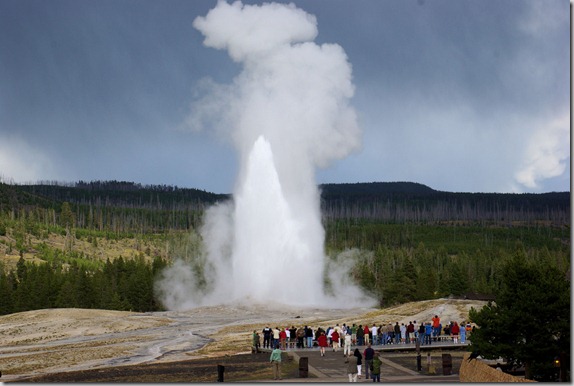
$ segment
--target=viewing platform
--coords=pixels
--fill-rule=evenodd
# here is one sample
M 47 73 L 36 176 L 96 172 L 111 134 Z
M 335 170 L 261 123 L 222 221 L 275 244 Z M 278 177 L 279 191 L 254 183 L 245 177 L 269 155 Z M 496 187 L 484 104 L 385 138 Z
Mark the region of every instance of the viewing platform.
M 402 383 L 425 383 L 429 382 L 442 383 L 455 383 L 460 382 L 458 371 L 460 367 L 460 363 L 470 342 L 460 343 L 454 343 L 449 338 L 442 341 L 434 341 L 429 345 L 420 345 L 420 352 L 416 352 L 417 344 L 391 344 L 370 346 L 378 353 L 383 364 L 381 368 L 381 382 Z M 331 383 L 348 382 L 347 367 L 342 347 L 335 353 L 331 347 L 326 348 L 324 357 L 320 355 L 320 350 L 318 346 L 310 348 L 288 348 L 282 351 L 299 365 L 299 377 L 284 379 L 276 382 L 285 382 L 289 383 L 310 382 L 317 383 L 326 382 Z M 363 345 L 351 345 L 351 356 L 357 347 L 362 354 L 367 346 Z M 363 376 L 358 378 L 358 382 L 372 382 L 371 378 L 365 378 L 365 368 L 362 372 Z M 272 350 L 265 348 L 260 351 L 267 353 Z M 445 355 L 449 357 L 445 363 Z M 405 356 L 412 358 L 405 360 Z
M 442 349 L 443 350 L 465 350 L 470 344 L 469 340 L 464 343 L 455 343 L 450 339 L 440 339 L 442 340 L 434 341 L 430 344 L 420 344 L 420 352 Z M 416 351 L 418 345 L 411 343 L 400 343 L 398 344 L 372 345 L 371 347 L 376 351 L 388 352 L 403 351 Z M 311 348 L 307 348 L 287 347 L 283 352 L 296 352 L 319 351 L 319 346 L 315 345 Z M 362 352 L 368 346 L 364 345 L 352 345 L 351 348 L 353 352 L 356 347 Z M 269 352 L 273 349 L 265 348 L 260 348 L 261 351 Z M 332 352 L 332 347 L 327 347 L 326 350 Z M 343 349 L 342 347 L 337 350 L 343 353 Z

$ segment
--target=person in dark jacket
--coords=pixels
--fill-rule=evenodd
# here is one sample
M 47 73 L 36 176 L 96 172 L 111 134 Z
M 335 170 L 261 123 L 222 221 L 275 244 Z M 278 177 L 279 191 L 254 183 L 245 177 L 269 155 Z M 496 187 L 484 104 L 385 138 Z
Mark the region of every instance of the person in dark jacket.
M 357 359 L 357 375 L 360 380 L 362 373 L 362 355 L 359 350 L 358 348 L 355 348 L 354 353 L 354 355 Z
M 424 339 L 425 333 L 426 327 L 425 329 L 425 324 L 426 323 L 422 322 L 419 327 L 418 334 L 419 342 L 421 345 L 424 344 Z
M 364 344 L 364 330 L 362 325 L 359 325 L 357 329 L 356 335 L 357 341 L 357 345 L 359 346 L 363 346 Z
M 398 322 L 397 321 L 394 327 L 394 330 L 395 344 L 399 344 L 400 343 L 401 335 L 400 327 Z
M 263 335 L 263 347 L 265 348 L 269 348 L 270 346 L 270 340 L 272 332 L 271 327 L 270 329 L 267 325 L 262 331 Z
M 373 362 L 373 359 L 375 355 L 375 353 L 374 348 L 373 350 L 370 343 L 369 343 L 363 353 L 363 356 L 365 368 L 365 378 L 368 379 L 370 378 L 369 374 L 370 368 Z

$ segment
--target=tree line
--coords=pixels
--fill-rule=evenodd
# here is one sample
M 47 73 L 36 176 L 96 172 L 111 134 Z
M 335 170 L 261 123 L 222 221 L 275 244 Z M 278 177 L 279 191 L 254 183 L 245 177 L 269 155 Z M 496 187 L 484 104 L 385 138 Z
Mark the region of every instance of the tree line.
M 451 296 L 462 297 L 468 294 L 480 294 L 494 296 L 500 291 L 502 281 L 501 266 L 519 252 L 529 261 L 539 261 L 558 270 L 566 275 L 570 269 L 570 255 L 569 228 L 535 227 L 513 227 L 445 226 L 418 224 L 405 225 L 360 221 L 354 224 L 333 221 L 326 224 L 326 245 L 329 256 L 335 256 L 345 250 L 354 250 L 351 275 L 362 288 L 376 297 L 382 307 L 412 301 Z
M 96 268 L 88 269 L 83 264 L 73 261 L 69 264 L 56 260 L 49 263 L 37 264 L 20 259 L 15 270 L 0 269 L 0 315 L 37 309 L 54 308 L 80 308 L 117 310 L 141 312 L 162 310 L 162 306 L 155 298 L 153 288 L 154 278 L 167 264 L 165 260 L 156 257 L 152 262 L 146 262 L 143 258 L 127 259 L 120 257 L 112 261 L 108 260 Z
M 538 194 L 526 193 L 521 194 L 499 193 L 457 193 L 436 191 L 422 184 L 404 182 L 390 183 L 321 184 L 322 212 L 326 219 L 358 219 L 373 220 L 389 223 L 421 223 L 434 224 L 458 222 L 489 224 L 503 224 L 507 225 L 519 222 L 529 225 L 542 222 L 558 226 L 570 225 L 570 192 L 555 192 Z
M 564 272 L 570 272 L 569 192 L 535 195 L 463 194 L 437 192 L 421 184 L 403 183 L 321 185 L 323 222 L 326 231 L 325 248 L 333 263 L 343 251 L 356 251 L 346 256 L 353 259 L 352 276 L 357 283 L 380 300 L 380 304 L 385 306 L 403 302 L 470 293 L 497 294 L 501 284 L 500 265 L 518 251 L 533 259 L 538 259 Z M 40 270 L 51 268 L 63 276 L 83 271 L 98 277 L 100 268 L 95 261 L 74 251 L 74 240 L 88 239 L 96 249 L 100 239 L 146 239 L 161 235 L 153 252 L 146 253 L 147 258 L 161 258 L 168 264 L 177 256 L 200 253 L 202 240 L 198 235 L 205 207 L 211 203 L 229 197 L 212 195 L 208 201 L 194 195 L 195 191 L 163 186 L 152 187 L 118 181 L 104 182 L 97 181 L 90 183 L 80 182 L 71 186 L 50 184 L 23 186 L 0 184 L 0 236 L 9 235 L 8 247 L 22 254 L 31 250 L 30 235 L 41 240 L 56 232 L 66 237 L 65 255 L 69 257 L 59 265 L 47 258 Z M 385 215 L 376 202 L 395 208 L 393 215 Z M 20 278 L 14 273 L 9 287 L 16 291 Z M 518 217 L 524 221 L 510 221 Z M 148 282 L 143 288 L 151 288 Z M 124 293 L 118 299 L 126 299 Z M 145 276 L 151 281 L 153 276 Z
M 338 220 L 369 220 L 386 223 L 403 224 L 413 223 L 442 224 L 477 223 L 481 225 L 533 225 L 570 226 L 570 192 L 558 192 L 535 194 L 457 193 L 436 191 L 422 184 L 404 182 L 380 183 L 324 184 L 319 186 L 321 193 L 321 209 L 325 221 Z M 166 185 L 144 185 L 123 181 L 81 181 L 71 184 L 47 182 L 30 185 L 9 185 L 0 183 L 0 212 L 9 213 L 12 218 L 31 217 L 47 224 L 57 224 L 63 202 L 68 202 L 74 214 L 77 227 L 98 230 L 111 229 L 115 232 L 132 232 L 141 233 L 179 229 L 197 228 L 201 223 L 202 214 L 206 207 L 219 201 L 231 199 L 231 195 L 210 193 L 197 189 L 180 188 Z

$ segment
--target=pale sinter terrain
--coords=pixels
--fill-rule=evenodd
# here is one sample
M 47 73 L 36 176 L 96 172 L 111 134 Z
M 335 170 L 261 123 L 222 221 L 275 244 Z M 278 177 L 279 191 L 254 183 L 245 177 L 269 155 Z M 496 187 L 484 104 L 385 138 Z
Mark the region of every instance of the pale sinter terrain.
M 173 361 L 203 357 L 229 355 L 250 352 L 252 330 L 261 331 L 265 326 L 282 327 L 307 325 L 326 328 L 339 323 L 373 324 L 406 323 L 410 321 L 427 322 L 436 314 L 440 316 L 443 324 L 453 321 L 466 321 L 471 307 L 479 309 L 487 302 L 472 300 L 439 299 L 415 302 L 384 309 L 307 309 L 288 306 L 275 307 L 263 306 L 225 306 L 203 307 L 183 312 L 170 312 L 138 313 L 101 310 L 73 309 L 52 309 L 23 312 L 0 317 L 0 368 L 3 380 L 12 380 L 31 375 L 160 361 Z

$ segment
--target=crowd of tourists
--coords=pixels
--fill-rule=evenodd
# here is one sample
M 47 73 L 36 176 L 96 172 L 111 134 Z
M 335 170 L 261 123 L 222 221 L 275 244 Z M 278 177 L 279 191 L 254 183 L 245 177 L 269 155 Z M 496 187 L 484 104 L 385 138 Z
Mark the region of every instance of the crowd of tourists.
M 356 323 L 330 326 L 325 329 L 321 327 L 313 328 L 307 325 L 298 327 L 272 328 L 267 326 L 260 332 L 253 330 L 253 350 L 259 352 L 260 348 L 273 349 L 270 360 L 274 367 L 274 379 L 280 379 L 280 370 L 281 350 L 319 348 L 321 356 L 325 356 L 327 349 L 337 352 L 342 349 L 344 355 L 350 382 L 355 382 L 362 377 L 362 368 L 368 380 L 371 376 L 374 382 L 380 382 L 380 373 L 381 361 L 373 346 L 384 345 L 412 344 L 429 345 L 437 341 L 448 339 L 453 343 L 465 343 L 474 328 L 470 323 L 464 322 L 451 321 L 444 327 L 439 316 L 435 315 L 430 321 L 419 323 L 415 320 L 407 323 L 390 323 L 386 325 L 373 323 L 369 326 Z M 362 352 L 357 346 L 366 346 Z
M 396 344 L 414 344 L 418 342 L 422 345 L 427 345 L 447 339 L 453 343 L 465 343 L 473 329 L 470 323 L 453 321 L 443 326 L 439 316 L 435 315 L 430 321 L 419 323 L 415 320 L 407 323 L 390 323 L 386 325 L 373 323 L 369 326 L 356 323 L 330 326 L 325 329 L 321 327 L 314 328 L 308 325 L 297 327 L 293 326 L 282 328 L 278 327 L 272 328 L 266 326 L 261 332 L 253 331 L 253 347 L 257 349 L 261 347 L 271 349 L 279 346 L 282 350 L 298 348 L 299 349 L 319 347 L 323 356 L 325 348 L 331 348 L 335 351 L 341 350 L 350 350 L 351 346 L 381 345 Z

